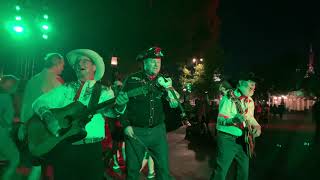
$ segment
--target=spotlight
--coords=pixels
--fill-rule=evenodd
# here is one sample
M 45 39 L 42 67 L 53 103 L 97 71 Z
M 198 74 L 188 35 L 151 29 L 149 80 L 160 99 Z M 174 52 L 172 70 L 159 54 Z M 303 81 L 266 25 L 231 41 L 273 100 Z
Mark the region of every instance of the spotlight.
M 48 39 L 48 35 L 47 34 L 43 34 L 42 37 L 44 39 Z
M 24 28 L 21 26 L 14 26 L 13 28 L 15 32 L 19 33 L 23 32 Z

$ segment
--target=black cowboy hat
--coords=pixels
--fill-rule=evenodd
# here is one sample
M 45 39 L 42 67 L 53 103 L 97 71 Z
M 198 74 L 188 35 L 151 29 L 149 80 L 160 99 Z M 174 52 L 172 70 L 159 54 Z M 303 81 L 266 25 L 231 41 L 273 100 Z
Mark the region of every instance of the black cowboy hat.
M 146 50 L 145 50 L 139 54 L 138 55 L 136 58 L 137 61 L 142 61 L 149 58 L 162 58 L 164 56 L 161 48 L 159 47 L 152 47 L 150 48 Z

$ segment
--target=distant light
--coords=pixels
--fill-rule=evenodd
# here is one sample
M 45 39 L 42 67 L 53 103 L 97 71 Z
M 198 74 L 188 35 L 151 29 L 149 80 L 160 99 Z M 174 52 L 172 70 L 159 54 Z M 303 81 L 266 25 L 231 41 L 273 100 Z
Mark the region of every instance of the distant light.
M 203 62 L 203 58 L 200 58 L 200 61 Z
M 19 5 L 16 5 L 15 8 L 17 11 L 20 11 L 21 9 Z
M 47 34 L 43 34 L 42 37 L 44 39 L 48 39 L 48 35 Z
M 42 27 L 44 30 L 48 30 L 49 28 L 49 26 L 47 25 L 42 25 Z
M 196 59 L 194 57 L 193 59 L 193 63 L 196 63 Z
M 117 66 L 118 65 L 118 61 L 117 57 L 112 57 L 111 60 L 111 65 L 113 66 Z
M 44 14 L 43 18 L 46 19 L 48 19 L 48 15 L 46 14 Z
M 23 30 L 24 30 L 22 26 L 15 26 L 13 27 L 14 31 L 15 31 L 19 33 L 23 32 Z
M 20 21 L 22 19 L 21 16 L 17 16 L 14 18 L 18 21 Z

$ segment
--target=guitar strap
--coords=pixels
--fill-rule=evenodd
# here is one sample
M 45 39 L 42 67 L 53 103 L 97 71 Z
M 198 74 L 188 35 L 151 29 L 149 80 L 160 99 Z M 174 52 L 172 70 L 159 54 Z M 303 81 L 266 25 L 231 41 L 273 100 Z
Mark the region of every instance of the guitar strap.
M 102 85 L 100 83 L 96 82 L 93 88 L 91 97 L 89 101 L 88 108 L 89 109 L 93 107 L 99 103 L 99 101 L 101 93 Z

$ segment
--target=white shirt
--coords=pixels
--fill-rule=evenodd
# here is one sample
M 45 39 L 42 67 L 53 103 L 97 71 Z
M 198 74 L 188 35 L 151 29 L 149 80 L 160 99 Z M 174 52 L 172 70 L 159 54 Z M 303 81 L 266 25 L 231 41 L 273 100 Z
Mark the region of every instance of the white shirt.
M 59 108 L 64 107 L 74 102 L 74 98 L 81 84 L 80 82 L 74 82 L 70 83 L 66 83 L 56 88 L 41 96 L 34 102 L 32 106 L 35 112 L 40 116 L 46 111 L 53 108 Z M 112 117 L 116 117 L 116 114 L 110 109 L 105 110 L 103 114 L 99 113 L 95 114 L 89 123 L 85 127 L 87 134 L 86 139 L 97 138 L 105 138 L 105 121 L 104 116 Z M 78 101 L 82 103 L 83 105 L 88 106 L 89 101 L 91 97 L 92 92 L 95 81 L 91 80 L 85 82 L 81 91 Z M 114 94 L 111 88 L 103 87 L 100 96 L 99 103 L 103 102 L 112 98 L 114 98 Z
M 34 112 L 33 113 L 32 105 L 33 103 L 38 97 L 54 88 L 61 85 L 61 82 L 58 80 L 62 78 L 47 69 L 44 69 L 39 73 L 31 78 L 27 83 L 24 93 L 23 101 L 22 106 L 21 112 L 20 119 L 21 122 L 25 122 L 29 119 L 30 119 Z
M 232 125 L 222 125 L 223 118 L 218 118 L 220 117 L 224 117 L 224 119 L 227 119 L 235 117 L 235 116 L 238 112 L 235 104 L 229 97 L 225 96 L 223 96 L 223 97 L 219 104 L 219 111 L 217 123 L 216 128 L 220 131 L 231 134 L 235 136 L 240 136 L 242 135 L 242 131 L 236 124 Z M 254 117 L 254 103 L 253 98 L 249 97 L 246 99 L 242 99 L 241 101 L 242 109 L 245 110 L 245 116 L 249 125 L 252 126 L 260 126 Z M 240 96 L 239 92 L 236 91 L 234 92 L 236 96 Z

